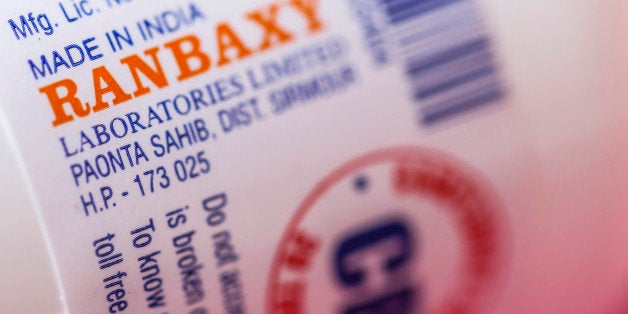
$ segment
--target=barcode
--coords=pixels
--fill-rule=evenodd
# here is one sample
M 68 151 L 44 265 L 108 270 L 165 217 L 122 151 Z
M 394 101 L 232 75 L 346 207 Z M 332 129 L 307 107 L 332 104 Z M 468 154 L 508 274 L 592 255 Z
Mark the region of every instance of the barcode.
M 491 42 L 483 27 L 472 0 L 378 0 L 378 6 L 384 13 L 391 28 L 389 34 L 394 34 L 399 56 L 404 64 L 406 74 L 410 83 L 414 99 L 419 107 L 420 122 L 425 125 L 430 125 L 496 102 L 504 96 L 503 88 L 498 77 L 497 68 L 491 52 Z

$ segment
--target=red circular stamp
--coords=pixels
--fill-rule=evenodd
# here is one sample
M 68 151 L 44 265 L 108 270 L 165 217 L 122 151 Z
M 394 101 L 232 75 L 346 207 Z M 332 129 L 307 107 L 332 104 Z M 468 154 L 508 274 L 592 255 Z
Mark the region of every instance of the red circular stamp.
M 291 219 L 281 239 L 272 264 L 267 289 L 267 313 L 482 313 L 496 294 L 496 286 L 504 274 L 505 258 L 508 249 L 504 215 L 501 204 L 486 181 L 475 171 L 457 159 L 438 151 L 414 147 L 400 147 L 375 151 L 350 161 L 334 171 L 317 184 L 302 202 Z

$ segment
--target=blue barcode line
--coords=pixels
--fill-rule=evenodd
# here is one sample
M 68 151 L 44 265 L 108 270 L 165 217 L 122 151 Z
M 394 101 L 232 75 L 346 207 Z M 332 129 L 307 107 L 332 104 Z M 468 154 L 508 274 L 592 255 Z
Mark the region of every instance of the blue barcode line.
M 477 52 L 485 50 L 488 43 L 486 38 L 478 38 L 480 39 L 473 40 L 454 47 L 423 59 L 407 64 L 406 72 L 411 76 L 416 76 L 421 75 L 422 72 L 462 58 Z
M 405 23 L 409 26 L 403 27 L 406 29 L 399 30 L 399 43 L 401 46 L 416 45 L 421 43 L 436 36 L 444 34 L 450 31 L 454 31 L 463 28 L 470 28 L 477 24 L 477 20 L 472 17 L 456 14 L 458 12 L 451 12 L 454 13 L 447 16 L 448 21 L 444 22 L 441 20 L 429 21 L 419 21 L 420 23 Z
M 497 67 L 493 60 L 489 38 L 486 34 L 471 0 L 379 0 L 379 6 L 391 25 L 391 32 L 397 36 L 398 54 L 404 59 L 405 73 L 411 84 L 413 96 L 420 108 L 421 122 L 426 125 L 434 124 L 483 106 L 497 102 L 504 94 L 498 75 Z
M 450 4 L 464 0 L 383 0 L 385 7 L 385 9 L 390 18 L 390 21 L 394 24 L 400 23 L 405 21 L 441 8 Z
M 464 74 L 447 81 L 441 82 L 428 87 L 416 90 L 415 95 L 416 100 L 423 100 L 432 96 L 436 94 L 444 92 L 448 90 L 459 86 L 465 83 L 477 80 L 477 79 L 488 76 L 494 73 L 494 65 L 489 65 L 473 71 Z
M 450 117 L 463 113 L 494 102 L 502 98 L 503 94 L 501 88 L 493 88 L 479 95 L 477 95 L 460 99 L 456 102 L 449 102 L 425 108 L 423 111 L 422 123 L 426 124 L 433 124 L 445 120 Z

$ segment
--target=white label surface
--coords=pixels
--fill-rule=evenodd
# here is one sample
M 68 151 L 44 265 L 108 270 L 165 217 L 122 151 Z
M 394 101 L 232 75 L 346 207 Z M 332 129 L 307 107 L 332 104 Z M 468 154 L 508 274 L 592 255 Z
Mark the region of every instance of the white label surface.
M 200 2 L 84 0 L 76 1 L 16 3 L 2 9 L 2 19 L 8 21 L 0 32 L 4 55 L 0 102 L 27 173 L 46 230 L 68 311 L 80 313 L 260 313 L 328 312 L 465 310 L 482 313 L 500 306 L 501 296 L 511 293 L 508 278 L 522 266 L 516 244 L 529 216 L 518 210 L 527 180 L 525 156 L 492 51 L 491 37 L 472 1 L 419 2 L 303 0 L 277 1 Z

